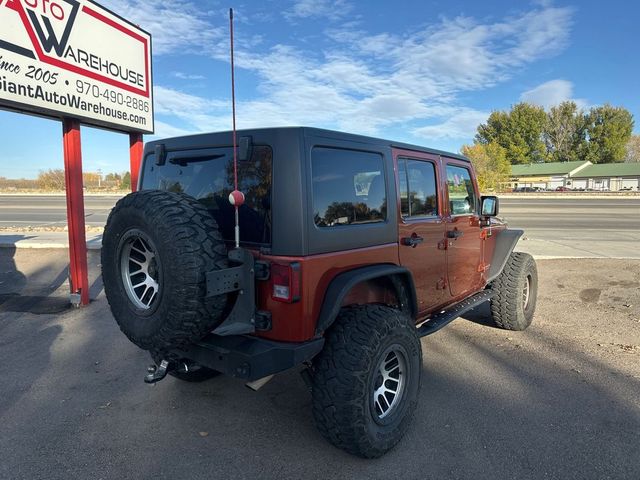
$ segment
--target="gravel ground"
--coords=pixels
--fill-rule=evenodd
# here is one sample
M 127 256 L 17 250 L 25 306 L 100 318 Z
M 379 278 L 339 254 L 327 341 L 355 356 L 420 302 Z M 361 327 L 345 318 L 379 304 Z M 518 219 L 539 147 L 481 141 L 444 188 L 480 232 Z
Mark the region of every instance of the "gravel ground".
M 48 251 L 19 251 L 14 258 L 0 257 L 0 479 L 257 478 L 562 479 L 640 479 L 640 260 L 540 260 L 540 288 L 537 314 L 530 329 L 521 333 L 501 331 L 488 325 L 484 309 L 460 319 L 437 334 L 422 340 L 424 353 L 423 382 L 418 412 L 408 435 L 397 448 L 379 460 L 367 461 L 349 456 L 326 443 L 314 429 L 310 412 L 310 394 L 296 371 L 279 375 L 256 394 L 234 379 L 219 378 L 200 384 L 189 384 L 170 378 L 151 388 L 141 382 L 149 357 L 126 340 L 112 320 L 98 282 L 93 282 L 96 299 L 89 308 L 55 314 L 32 314 L 28 305 L 16 301 L 16 293 L 37 297 L 36 285 L 55 296 L 64 292 L 64 282 L 52 282 L 60 277 L 61 253 Z

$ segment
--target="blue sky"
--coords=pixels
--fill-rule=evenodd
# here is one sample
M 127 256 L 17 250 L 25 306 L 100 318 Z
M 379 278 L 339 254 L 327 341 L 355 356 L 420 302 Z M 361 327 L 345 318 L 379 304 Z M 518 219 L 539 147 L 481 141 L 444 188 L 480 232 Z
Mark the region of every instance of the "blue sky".
M 640 3 L 620 0 L 596 1 L 444 1 L 268 0 L 230 4 L 213 1 L 162 0 L 105 0 L 100 3 L 153 33 L 156 135 L 145 139 L 227 129 L 231 126 L 227 8 L 232 5 L 236 11 L 238 128 L 285 125 L 308 125 L 373 135 L 454 151 L 471 142 L 477 125 L 485 120 L 492 110 L 505 109 L 522 99 L 548 107 L 569 98 L 586 107 L 607 102 L 628 108 L 636 119 L 635 133 L 640 132 L 640 63 L 638 59 Z M 35 178 L 41 169 L 63 168 L 60 122 L 0 111 L 1 176 Z M 128 139 L 124 135 L 83 127 L 83 150 L 85 171 L 123 171 L 128 169 Z

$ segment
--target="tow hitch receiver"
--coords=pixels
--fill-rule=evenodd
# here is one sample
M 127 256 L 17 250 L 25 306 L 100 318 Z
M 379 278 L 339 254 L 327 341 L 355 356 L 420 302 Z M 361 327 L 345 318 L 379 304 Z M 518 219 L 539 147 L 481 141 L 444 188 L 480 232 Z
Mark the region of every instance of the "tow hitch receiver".
M 147 374 L 144 379 L 145 383 L 150 384 L 154 384 L 165 378 L 169 372 L 171 368 L 171 364 L 166 360 L 162 360 L 159 366 L 154 365 L 156 364 L 150 365 L 147 369 Z

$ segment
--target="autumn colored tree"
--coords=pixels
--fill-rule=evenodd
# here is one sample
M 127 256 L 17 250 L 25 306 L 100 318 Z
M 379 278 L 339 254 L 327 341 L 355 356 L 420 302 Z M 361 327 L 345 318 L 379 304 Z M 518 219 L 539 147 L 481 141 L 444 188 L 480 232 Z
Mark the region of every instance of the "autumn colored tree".
M 4 190 L 9 189 L 13 190 L 20 189 L 34 189 L 38 187 L 37 180 L 20 178 L 21 179 L 9 179 L 5 177 L 0 177 L 0 190 Z
M 626 152 L 625 162 L 631 163 L 634 162 L 640 162 L 640 135 L 632 135 L 627 144 L 626 148 L 627 154 Z
M 65 175 L 64 170 L 60 169 L 51 169 L 45 170 L 39 172 L 37 179 L 37 183 L 39 188 L 43 190 L 47 190 L 51 191 L 56 190 L 65 190 L 66 186 L 65 181 Z
M 482 191 L 497 190 L 503 184 L 509 181 L 511 173 L 511 165 L 507 159 L 505 149 L 496 143 L 481 144 L 477 143 L 474 145 L 465 145 L 462 149 L 462 154 L 466 156 L 471 160 L 477 175 L 479 186 Z
M 94 188 L 99 186 L 100 181 L 100 177 L 98 173 L 88 172 L 83 172 L 83 183 L 84 187 L 90 188 Z

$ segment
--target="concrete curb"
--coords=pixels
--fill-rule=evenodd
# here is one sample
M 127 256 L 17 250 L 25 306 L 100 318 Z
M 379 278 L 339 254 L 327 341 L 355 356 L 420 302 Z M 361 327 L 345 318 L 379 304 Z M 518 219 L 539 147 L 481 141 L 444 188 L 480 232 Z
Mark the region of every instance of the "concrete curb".
M 54 234 L 42 235 L 25 233 L 27 234 L 0 234 L 0 248 L 29 249 L 68 249 L 69 245 L 66 233 L 60 234 Z M 87 250 L 100 250 L 102 245 L 102 235 L 94 235 L 87 235 Z
M 29 249 L 68 249 L 68 241 L 66 239 L 54 239 L 35 235 L 31 237 L 23 235 L 0 235 L 0 248 Z M 605 259 L 628 260 L 640 260 L 639 256 L 609 256 L 589 254 L 580 255 L 572 254 L 538 254 L 531 251 L 531 249 L 520 247 L 515 250 L 531 254 L 537 260 L 584 259 Z M 87 238 L 87 246 L 88 250 L 95 251 L 101 250 L 102 242 L 102 235 L 95 235 Z

